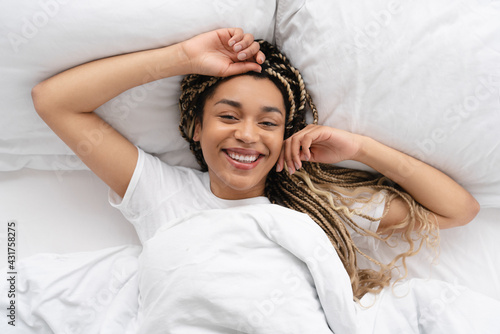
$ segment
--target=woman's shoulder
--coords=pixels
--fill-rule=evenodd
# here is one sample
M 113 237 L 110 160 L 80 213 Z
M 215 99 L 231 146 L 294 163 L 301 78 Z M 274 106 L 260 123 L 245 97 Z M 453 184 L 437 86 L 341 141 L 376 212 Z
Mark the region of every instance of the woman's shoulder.
M 159 171 L 163 173 L 171 173 L 178 174 L 179 177 L 194 177 L 199 179 L 203 179 L 207 173 L 200 170 L 194 167 L 189 163 L 185 163 L 185 165 L 181 162 L 171 163 L 172 159 L 168 159 L 165 155 L 161 154 L 149 153 L 138 147 L 139 155 L 137 166 L 136 168 L 145 168 Z

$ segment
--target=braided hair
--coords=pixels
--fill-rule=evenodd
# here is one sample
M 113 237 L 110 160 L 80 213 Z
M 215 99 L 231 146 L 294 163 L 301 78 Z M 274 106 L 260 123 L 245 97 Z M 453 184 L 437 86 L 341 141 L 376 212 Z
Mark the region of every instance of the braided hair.
M 303 162 L 303 167 L 291 176 L 285 167 L 280 173 L 273 168 L 266 178 L 265 194 L 272 203 L 279 204 L 294 210 L 308 214 L 323 230 L 330 240 L 350 277 L 354 296 L 357 301 L 367 292 L 378 292 L 390 283 L 392 271 L 401 260 L 406 274 L 406 257 L 416 254 L 425 243 L 433 247 L 438 243 L 438 228 L 428 211 L 417 203 L 405 192 L 382 175 L 357 170 L 342 168 L 327 164 Z M 261 73 L 251 72 L 242 74 L 271 80 L 281 91 L 287 111 L 284 140 L 306 126 L 306 112 L 311 110 L 314 125 L 318 123 L 318 113 L 301 75 L 297 69 L 293 67 L 287 57 L 274 46 L 266 41 L 259 40 L 260 48 L 266 57 Z M 199 142 L 193 140 L 194 130 L 197 121 L 202 122 L 205 101 L 213 95 L 218 85 L 232 77 L 224 78 L 190 74 L 182 80 L 180 102 L 181 117 L 179 127 L 182 135 L 188 142 L 202 170 L 208 170 Z M 354 203 L 368 204 L 380 190 L 386 193 L 386 203 L 390 203 L 395 197 L 400 198 L 410 207 L 409 214 L 401 223 L 386 230 L 384 237 L 358 225 L 351 217 L 355 214 L 371 221 L 378 221 L 383 217 L 371 217 L 351 208 Z M 371 237 L 387 242 L 394 233 L 401 233 L 402 239 L 408 243 L 408 251 L 398 255 L 388 264 L 382 263 L 364 253 L 355 245 L 346 226 L 367 237 Z M 358 254 L 371 261 L 378 269 L 359 268 L 357 258 Z

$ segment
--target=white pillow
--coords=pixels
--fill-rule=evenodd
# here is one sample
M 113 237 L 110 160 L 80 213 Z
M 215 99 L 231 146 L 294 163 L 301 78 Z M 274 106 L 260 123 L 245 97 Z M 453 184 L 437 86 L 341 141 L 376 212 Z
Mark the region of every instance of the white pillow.
M 277 11 L 276 42 L 301 71 L 318 107 L 321 123 L 369 136 L 431 164 L 451 176 L 474 194 L 482 206 L 500 207 L 500 19 L 500 2 L 482 1 L 455 2 L 427 0 L 412 2 L 400 0 L 331 1 L 311 0 L 306 1 L 280 0 Z M 361 167 L 353 162 L 346 162 L 344 166 Z
M 82 169 L 86 168 L 67 146 L 47 127 L 34 110 L 30 94 L 33 86 L 56 73 L 85 62 L 108 56 L 173 44 L 203 32 L 218 28 L 236 26 L 254 34 L 256 38 L 273 39 L 276 1 L 263 0 L 240 2 L 229 0 L 208 1 L 202 0 L 148 0 L 139 2 L 134 0 L 93 0 L 87 1 L 44 0 L 32 1 L 4 2 L 0 16 L 0 27 L 2 34 L 0 41 L 0 170 L 16 170 L 24 167 L 54 170 Z M 159 154 L 173 164 L 195 165 L 195 161 L 178 131 L 178 103 L 180 77 L 174 77 L 129 90 L 100 108 L 96 111 L 134 143 L 149 152 Z

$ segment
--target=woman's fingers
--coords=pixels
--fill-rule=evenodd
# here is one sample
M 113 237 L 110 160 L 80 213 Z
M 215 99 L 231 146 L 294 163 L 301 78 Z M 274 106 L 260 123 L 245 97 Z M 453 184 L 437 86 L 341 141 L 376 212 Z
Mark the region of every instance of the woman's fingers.
M 313 138 L 309 135 L 305 135 L 301 143 L 301 145 L 299 155 L 299 159 L 302 161 L 309 161 L 311 158 L 311 154 L 312 154 L 310 150 L 313 140 Z
M 293 174 L 294 172 L 302 167 L 302 161 L 306 161 L 327 162 L 319 160 L 325 160 L 325 157 L 316 157 L 316 153 L 323 154 L 325 153 L 317 152 L 318 148 L 317 145 L 323 147 L 325 146 L 323 142 L 329 135 L 325 133 L 326 129 L 332 130 L 330 128 L 314 125 L 308 125 L 307 127 L 291 136 L 291 137 L 284 141 L 282 153 L 278 161 L 279 163 L 286 162 L 287 168 L 290 174 Z M 324 150 L 324 147 L 319 150 Z
M 248 33 L 244 33 L 242 29 L 238 28 L 229 28 L 227 31 L 231 37 L 227 40 L 228 51 L 232 51 L 235 55 L 235 59 L 232 55 L 233 62 L 225 75 L 232 75 L 252 71 L 261 72 L 262 69 L 260 65 L 265 61 L 265 55 L 260 50 L 260 46 L 258 42 L 255 42 L 253 34 Z
M 280 155 L 277 162 L 276 166 L 276 170 L 277 172 L 281 172 L 284 168 L 284 151 L 285 145 L 283 144 Z
M 241 39 L 238 40 L 232 47 L 234 52 L 238 52 L 238 56 L 245 53 L 249 53 L 247 49 L 254 43 L 254 38 L 252 34 L 247 33 L 242 35 Z
M 226 71 L 224 72 L 223 76 L 230 76 L 248 72 L 250 71 L 261 72 L 261 68 L 259 64 L 252 62 L 242 61 L 244 62 L 237 62 L 230 64 Z
M 302 163 L 300 158 L 301 144 L 303 136 L 302 137 L 302 134 L 298 136 L 293 136 L 290 141 L 289 148 L 290 146 L 290 155 L 288 158 L 289 163 L 287 163 L 289 168 L 290 171 L 292 166 L 296 171 L 302 167 Z
M 287 166 L 289 174 L 290 173 L 291 175 L 295 171 L 292 156 L 292 147 L 291 143 L 292 137 L 291 137 L 284 141 L 284 160 Z
M 265 58 L 264 54 L 260 50 L 260 46 L 258 42 L 253 41 L 253 35 L 249 35 L 253 42 L 246 47 L 243 46 L 247 44 L 237 44 L 233 47 L 237 53 L 237 59 L 240 61 L 246 61 L 253 62 L 259 65 L 259 69 L 261 64 L 264 62 Z
M 235 45 L 236 43 L 241 41 L 244 35 L 244 33 L 242 29 L 240 28 L 228 28 L 227 30 L 229 33 L 231 37 L 230 38 L 228 41 L 228 45 L 231 47 Z
M 255 58 L 255 59 L 258 64 L 263 64 L 265 60 L 265 54 L 261 51 L 260 50 Z
M 291 174 L 302 167 L 302 160 L 310 160 L 310 150 L 309 150 L 313 140 L 310 134 L 310 128 L 306 128 L 293 135 L 284 142 L 283 149 L 283 161 L 285 161 L 289 172 Z
M 235 35 L 228 41 L 228 44 L 237 55 L 237 59 L 241 61 L 246 61 L 250 59 L 259 64 L 262 64 L 265 60 L 265 56 L 260 50 L 260 46 L 258 42 L 255 42 L 254 36 L 252 34 L 248 33 L 245 34 L 242 29 L 238 28 L 233 28 L 235 29 L 231 32 Z
M 259 52 L 260 47 L 258 43 L 254 41 L 254 36 L 249 33 L 244 33 L 242 29 L 238 28 L 230 28 L 229 31 L 230 35 L 232 35 L 228 42 L 228 46 L 232 48 L 232 51 L 237 53 L 237 59 L 241 61 L 247 60 L 253 58 L 257 61 L 257 55 Z
M 323 163 L 335 163 L 346 160 L 354 160 L 360 149 L 361 142 L 359 135 L 355 135 L 349 132 L 332 128 L 327 126 L 313 125 L 308 125 L 307 127 L 296 133 L 284 141 L 282 151 L 278 161 L 278 167 L 284 167 L 285 162 L 290 175 L 302 167 L 302 161 L 307 161 Z
M 194 73 L 206 75 L 225 77 L 251 71 L 262 72 L 261 64 L 266 60 L 264 54 L 260 51 L 260 47 L 259 43 L 255 42 L 252 34 L 246 33 L 240 28 L 224 28 L 198 35 L 181 43 L 181 48 L 189 62 L 188 66 L 187 73 Z

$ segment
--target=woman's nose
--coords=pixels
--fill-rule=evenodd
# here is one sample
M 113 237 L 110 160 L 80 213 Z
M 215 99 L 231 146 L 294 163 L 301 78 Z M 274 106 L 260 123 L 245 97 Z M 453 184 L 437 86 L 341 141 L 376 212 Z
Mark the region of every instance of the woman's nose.
M 251 122 L 241 122 L 238 126 L 235 132 L 235 137 L 236 139 L 245 143 L 252 143 L 257 141 L 258 139 L 258 130 L 255 125 Z

